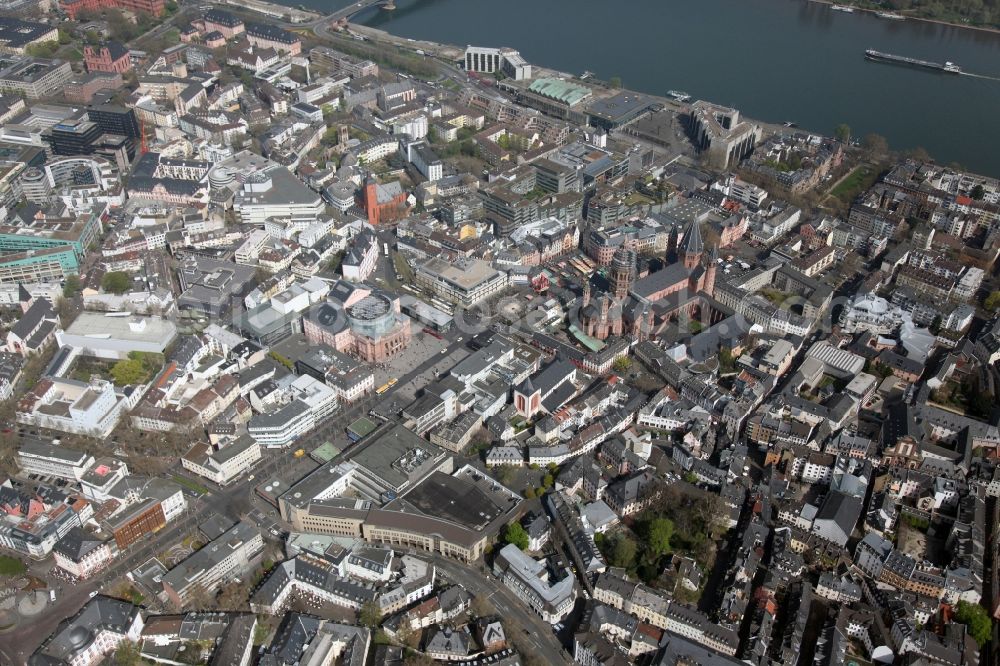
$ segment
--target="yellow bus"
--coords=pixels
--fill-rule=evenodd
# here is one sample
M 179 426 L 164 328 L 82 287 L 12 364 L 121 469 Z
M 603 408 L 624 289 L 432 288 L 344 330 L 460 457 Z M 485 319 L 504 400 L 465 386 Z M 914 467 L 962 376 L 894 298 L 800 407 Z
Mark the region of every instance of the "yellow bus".
M 395 378 L 391 378 L 384 384 L 376 389 L 376 393 L 379 395 L 383 394 L 386 392 L 396 384 L 398 380 Z

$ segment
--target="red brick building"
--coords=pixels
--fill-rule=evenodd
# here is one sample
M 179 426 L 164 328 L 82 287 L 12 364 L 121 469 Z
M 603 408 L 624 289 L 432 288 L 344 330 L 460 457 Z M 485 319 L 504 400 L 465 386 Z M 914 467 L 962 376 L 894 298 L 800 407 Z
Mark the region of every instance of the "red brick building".
M 111 521 L 109 526 L 119 549 L 123 549 L 147 535 L 156 532 L 166 524 L 166 520 L 160 500 L 149 499 L 138 504 L 121 515 L 116 517 Z
M 369 223 L 374 226 L 400 219 L 407 211 L 406 194 L 398 182 L 383 184 L 377 183 L 374 178 L 369 178 L 361 191 L 358 202 L 360 207 L 366 212 Z
M 84 61 L 88 72 L 105 72 L 123 74 L 131 70 L 132 66 L 128 48 L 118 42 L 110 41 L 97 46 L 85 45 L 84 50 Z
M 60 0 L 60 7 L 72 20 L 76 20 L 78 15 L 82 12 L 98 12 L 103 9 L 116 8 L 137 12 L 144 12 L 154 16 L 161 16 L 165 11 L 165 0 Z

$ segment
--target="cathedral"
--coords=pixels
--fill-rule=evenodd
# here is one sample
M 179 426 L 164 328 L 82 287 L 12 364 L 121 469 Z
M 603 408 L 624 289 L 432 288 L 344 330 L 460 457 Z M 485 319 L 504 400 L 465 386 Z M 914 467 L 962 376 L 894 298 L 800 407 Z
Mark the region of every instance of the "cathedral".
M 671 236 L 667 257 L 673 256 L 672 262 L 660 271 L 638 276 L 638 257 L 634 250 L 620 248 L 615 251 L 609 269 L 610 290 L 592 296 L 590 281 L 585 284 L 581 312 L 581 328 L 586 335 L 601 340 L 614 336 L 628 334 L 640 340 L 648 338 L 654 330 L 654 311 L 660 322 L 676 318 L 683 311 L 693 314 L 701 305 L 701 294 L 711 297 L 714 293 L 718 255 L 715 247 L 706 260 L 700 226 L 693 221 L 678 242 L 676 234 Z

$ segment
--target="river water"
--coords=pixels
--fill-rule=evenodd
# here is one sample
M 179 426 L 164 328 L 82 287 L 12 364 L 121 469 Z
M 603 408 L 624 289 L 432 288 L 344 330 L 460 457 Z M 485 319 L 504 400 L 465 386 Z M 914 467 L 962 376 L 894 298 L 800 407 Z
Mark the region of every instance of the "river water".
M 872 132 L 886 136 L 892 149 L 924 148 L 941 163 L 956 162 L 981 173 L 1000 177 L 1000 80 L 947 74 L 865 61 L 865 48 L 934 61 L 952 60 L 968 72 L 1000 79 L 1000 34 L 916 21 L 889 21 L 864 12 L 847 14 L 808 0 L 623 0 L 398 0 L 394 12 L 373 9 L 357 17 L 358 22 L 403 36 L 459 45 L 506 46 L 516 48 L 532 63 L 577 74 L 589 69 L 601 78 L 621 77 L 625 87 L 662 96 L 668 89 L 683 90 L 696 97 L 738 108 L 748 116 L 773 122 L 791 121 L 816 132 L 830 133 L 838 123 L 847 123 L 857 137 Z M 305 6 L 325 12 L 351 3 L 341 0 L 304 0 Z

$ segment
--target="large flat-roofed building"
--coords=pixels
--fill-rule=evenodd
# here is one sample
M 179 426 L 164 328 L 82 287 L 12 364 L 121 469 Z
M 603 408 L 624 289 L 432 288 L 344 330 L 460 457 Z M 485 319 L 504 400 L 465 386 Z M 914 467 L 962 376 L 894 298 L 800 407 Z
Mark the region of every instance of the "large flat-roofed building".
M 26 219 L 19 216 L 10 217 L 0 228 L 0 253 L 12 253 L 71 248 L 77 261 L 71 261 L 68 257 L 59 259 L 67 269 L 77 269 L 79 261 L 84 258 L 89 247 L 98 243 L 103 230 L 102 215 L 105 207 L 97 206 L 89 211 L 73 217 L 33 217 Z M 10 260 L 5 255 L 0 255 L 0 259 Z
M 466 71 L 471 72 L 493 74 L 497 72 L 503 73 L 506 77 L 516 80 L 531 78 L 532 74 L 532 67 L 515 49 L 468 46 L 465 51 L 464 62 Z
M 254 567 L 263 551 L 264 543 L 258 528 L 248 523 L 240 522 L 217 539 L 212 541 L 176 566 L 163 576 L 162 582 L 164 591 L 170 599 L 179 605 L 186 604 L 195 590 L 204 590 L 211 593 L 224 583 L 244 575 Z
M 178 309 L 196 311 L 215 316 L 219 316 L 229 311 L 233 303 L 242 301 L 252 288 L 256 269 L 252 266 L 241 265 L 229 262 L 199 257 L 188 257 L 177 272 L 183 292 L 178 299 Z
M 285 167 L 274 166 L 248 174 L 241 190 L 237 192 L 234 201 L 234 209 L 245 224 L 263 225 L 268 218 L 286 218 L 315 219 L 324 212 L 324 204 L 320 195 L 311 190 Z
M 51 377 L 42 379 L 18 401 L 16 416 L 17 422 L 60 431 L 102 438 L 109 436 L 117 425 L 126 408 L 126 399 L 110 382 L 95 379 L 87 383 L 69 379 Z
M 572 610 L 575 600 L 575 577 L 567 571 L 560 580 L 551 579 L 545 563 L 532 559 L 513 544 L 508 544 L 501 549 L 496 558 L 493 567 L 495 575 L 530 608 L 547 622 L 554 624 L 560 621 Z
M 519 506 L 518 496 L 467 467 L 452 474 L 453 460 L 447 453 L 399 425 L 389 425 L 369 436 L 350 453 L 347 461 L 326 464 L 283 493 L 278 502 L 282 517 L 300 531 L 364 539 L 373 543 L 422 549 L 466 561 L 481 557 L 488 541 L 510 518 Z
M 352 485 L 360 495 L 373 499 L 390 499 L 401 494 L 418 483 L 433 471 L 449 465 L 450 459 L 446 452 L 405 427 L 396 425 L 373 438 L 370 445 L 363 448 L 350 458 L 350 462 L 357 467 Z
M 323 46 L 316 46 L 309 51 L 310 60 L 316 64 L 329 67 L 335 71 L 341 71 L 354 78 L 359 78 L 368 76 L 377 77 L 379 72 L 378 65 L 372 61 L 360 59 Z
M 58 42 L 58 28 L 54 25 L 30 21 L 26 21 L 10 17 L 4 16 L 0 18 L 0 53 L 7 53 L 22 54 L 29 46 L 48 42 Z
M 513 94 L 518 102 L 552 116 L 562 119 L 581 122 L 585 122 L 584 103 L 594 95 L 590 89 L 559 78 L 545 77 L 532 80 L 530 84 L 514 81 L 509 84 L 501 81 L 500 86 Z
M 251 437 L 244 435 L 222 447 L 214 448 L 211 444 L 204 442 L 197 443 L 180 458 L 183 467 L 220 485 L 224 486 L 251 468 L 261 457 L 261 445 Z
M 482 556 L 491 537 L 491 532 L 471 529 L 440 518 L 424 515 L 417 512 L 375 508 L 375 503 L 365 500 L 335 497 L 309 501 L 295 500 L 296 504 L 286 501 L 286 495 L 282 497 L 282 514 L 292 525 L 295 530 L 313 533 L 364 539 L 369 542 L 406 548 L 417 548 L 468 562 L 475 561 Z
M 310 375 L 303 375 L 294 380 L 289 388 L 290 401 L 274 411 L 258 414 L 252 417 L 248 424 L 248 434 L 262 445 L 271 448 L 287 447 L 328 418 L 337 408 L 337 394 L 333 389 Z
M 752 153 L 762 134 L 761 126 L 742 120 L 738 110 L 699 100 L 692 104 L 689 112 L 691 133 L 696 147 L 707 156 L 709 163 L 716 168 L 723 169 L 734 167 L 742 160 Z
M 65 331 L 57 331 L 57 339 L 60 345 L 78 349 L 85 355 L 111 359 L 125 359 L 131 351 L 153 353 L 163 353 L 176 337 L 176 327 L 171 321 L 155 316 L 143 316 L 115 313 L 82 312 Z
M 0 91 L 23 95 L 28 98 L 33 99 L 56 95 L 73 76 L 73 72 L 69 62 L 57 59 L 25 58 L 16 59 L 0 59 Z
M 658 108 L 662 108 L 662 104 L 649 96 L 629 91 L 622 91 L 613 96 L 597 99 L 590 103 L 587 108 L 587 112 L 590 124 L 594 126 L 610 130 L 623 126 L 635 120 L 648 111 Z
M 824 364 L 824 372 L 835 377 L 843 378 L 854 377 L 864 370 L 865 358 L 850 351 L 833 346 L 824 339 L 813 344 L 806 353 L 807 358 L 812 358 Z
M 460 258 L 453 263 L 440 258 L 434 257 L 419 265 L 416 272 L 416 281 L 418 286 L 429 289 L 445 301 L 467 307 L 500 294 L 507 286 L 507 277 L 483 260 Z
M 23 473 L 57 477 L 68 480 L 79 481 L 87 470 L 94 464 L 95 460 L 93 456 L 84 452 L 52 444 L 28 440 L 24 442 L 19 449 L 17 462 Z

